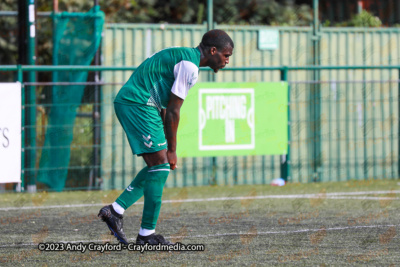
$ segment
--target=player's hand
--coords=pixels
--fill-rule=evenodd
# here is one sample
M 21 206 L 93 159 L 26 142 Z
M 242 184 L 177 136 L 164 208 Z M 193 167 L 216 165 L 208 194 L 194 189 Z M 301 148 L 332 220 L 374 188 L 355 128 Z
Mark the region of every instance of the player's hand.
M 167 155 L 168 161 L 170 165 L 170 169 L 173 170 L 176 168 L 177 168 L 177 157 L 176 152 L 167 151 Z

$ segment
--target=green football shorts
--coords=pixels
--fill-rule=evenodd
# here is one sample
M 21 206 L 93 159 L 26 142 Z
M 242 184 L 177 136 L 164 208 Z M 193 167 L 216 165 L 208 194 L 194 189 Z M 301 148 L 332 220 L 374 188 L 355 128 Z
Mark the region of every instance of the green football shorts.
M 144 105 L 129 105 L 118 103 L 114 103 L 115 112 L 119 121 L 121 124 L 126 134 L 133 153 L 139 156 L 144 153 L 153 153 L 167 148 L 167 144 L 164 132 L 164 128 L 161 116 L 155 107 Z

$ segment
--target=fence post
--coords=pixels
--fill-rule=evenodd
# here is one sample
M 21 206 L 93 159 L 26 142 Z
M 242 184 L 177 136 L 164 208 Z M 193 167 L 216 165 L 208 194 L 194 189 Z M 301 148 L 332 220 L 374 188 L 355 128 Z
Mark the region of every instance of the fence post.
M 207 0 L 207 31 L 209 31 L 213 29 L 213 0 Z
M 215 28 L 216 24 L 213 20 L 213 0 L 207 0 L 207 30 L 209 31 Z M 218 169 L 217 162 L 217 158 L 212 156 L 211 161 L 211 170 L 212 168 L 211 175 L 213 177 L 210 177 L 209 183 L 213 185 L 217 185 L 218 184 L 217 179 L 218 179 L 217 174 L 217 167 Z M 209 82 L 215 82 L 216 78 L 214 73 L 210 71 L 208 72 L 209 78 Z
M 22 193 L 25 189 L 25 169 L 24 171 L 25 163 L 25 92 L 23 82 L 23 75 L 22 66 L 18 64 L 17 69 L 17 79 L 21 84 L 21 109 L 22 107 L 21 114 L 21 185 L 20 190 Z M 19 191 L 19 188 L 17 188 L 17 191 Z
M 288 109 L 287 113 L 288 119 L 288 124 L 287 128 L 288 134 L 288 143 L 286 155 L 281 155 L 280 168 L 281 178 L 282 178 L 286 181 L 290 181 L 291 179 L 290 174 L 291 176 L 291 168 L 290 163 L 291 165 L 290 158 L 290 139 L 291 133 L 290 126 L 291 128 L 290 113 L 290 87 L 288 84 Z M 283 81 L 287 82 L 288 80 L 288 67 L 284 66 L 280 71 L 281 77 L 281 81 Z
M 100 176 L 100 155 L 101 151 L 99 147 L 100 147 L 101 143 L 101 127 L 100 129 L 101 115 L 100 107 L 101 99 L 101 88 L 96 84 L 94 87 L 94 105 L 92 117 L 93 119 L 93 142 L 94 146 L 93 153 L 93 166 L 94 164 L 93 173 L 93 177 L 92 175 L 93 180 L 89 180 L 89 188 L 96 185 L 96 182 Z M 94 59 L 94 65 L 101 65 L 101 44 L 95 54 Z M 97 29 L 97 23 L 98 17 L 96 16 L 94 20 L 94 43 L 96 42 L 97 34 L 98 34 Z M 94 79 L 96 83 L 100 82 L 101 76 L 100 71 L 95 71 L 95 75 Z M 92 10 L 96 12 L 101 9 L 97 0 L 93 2 L 97 9 Z M 125 183 L 124 185 L 125 178 L 123 174 L 123 188 L 125 188 Z M 122 43 L 125 45 L 125 42 Z M 122 140 L 125 141 L 125 139 Z

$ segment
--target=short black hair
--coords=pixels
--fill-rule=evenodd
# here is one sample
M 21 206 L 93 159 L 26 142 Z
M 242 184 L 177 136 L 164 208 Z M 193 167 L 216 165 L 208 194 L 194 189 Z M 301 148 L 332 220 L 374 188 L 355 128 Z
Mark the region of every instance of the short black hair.
M 232 40 L 228 34 L 225 31 L 216 29 L 215 30 L 211 30 L 204 34 L 202 38 L 201 45 L 202 45 L 208 48 L 211 47 L 215 47 L 219 50 L 222 50 L 230 45 L 233 49 L 234 48 L 234 44 Z

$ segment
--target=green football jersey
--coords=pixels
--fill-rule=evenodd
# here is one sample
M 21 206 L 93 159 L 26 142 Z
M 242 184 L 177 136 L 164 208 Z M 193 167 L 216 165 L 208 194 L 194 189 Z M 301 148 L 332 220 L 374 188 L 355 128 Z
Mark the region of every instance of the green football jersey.
M 171 92 L 184 100 L 187 95 L 189 90 L 197 81 L 199 72 L 200 56 L 200 50 L 197 48 L 173 47 L 164 49 L 154 54 L 145 60 L 131 76 L 125 84 L 120 90 L 114 101 L 115 103 L 130 104 L 142 104 L 156 107 L 159 111 L 167 107 L 170 97 Z

